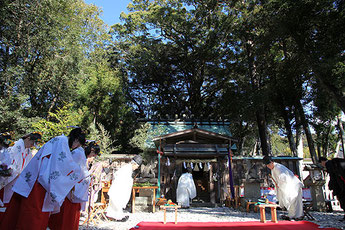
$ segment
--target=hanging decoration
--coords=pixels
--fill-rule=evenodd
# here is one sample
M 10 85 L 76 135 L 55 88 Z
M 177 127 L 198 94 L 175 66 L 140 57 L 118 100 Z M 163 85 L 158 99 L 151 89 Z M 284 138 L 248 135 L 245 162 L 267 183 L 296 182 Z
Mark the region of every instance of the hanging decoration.
M 170 161 L 168 157 L 167 156 L 166 166 L 170 166 Z
M 174 180 L 176 176 L 176 169 L 175 169 L 172 177 L 171 180 Z
M 218 181 L 218 177 L 219 177 L 217 172 L 215 172 L 212 177 L 213 177 L 213 181 L 216 181 L 214 182 Z
M 197 163 L 196 162 L 194 169 L 194 171 L 199 172 L 197 171 L 201 171 L 200 170 Z
M 210 169 L 210 164 L 211 163 L 207 162 L 204 167 L 204 172 L 208 172 Z

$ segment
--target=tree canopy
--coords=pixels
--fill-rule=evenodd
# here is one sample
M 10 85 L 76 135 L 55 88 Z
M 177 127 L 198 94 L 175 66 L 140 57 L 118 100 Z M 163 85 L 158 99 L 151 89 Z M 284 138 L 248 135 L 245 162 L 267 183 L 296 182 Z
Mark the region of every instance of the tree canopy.
M 20 134 L 50 124 L 60 124 L 59 117 L 64 110 L 71 114 L 64 119 L 71 119 L 85 128 L 92 127 L 93 133 L 106 133 L 112 140 L 112 147 L 125 152 L 137 150 L 140 143 L 133 144 L 138 126 L 137 119 L 229 120 L 235 137 L 239 139 L 239 154 L 259 151 L 263 154 L 291 154 L 297 156 L 301 138 L 305 139 L 313 162 L 319 157 L 333 153 L 343 138 L 343 123 L 339 116 L 345 112 L 345 74 L 344 55 L 345 45 L 344 2 L 336 0 L 264 0 L 235 1 L 203 0 L 133 0 L 128 6 L 129 14 L 121 13 L 122 22 L 108 28 L 99 17 L 101 12 L 96 6 L 86 4 L 83 0 L 58 0 L 10 1 L 4 0 L 0 7 L 0 123 L 1 131 L 14 130 Z

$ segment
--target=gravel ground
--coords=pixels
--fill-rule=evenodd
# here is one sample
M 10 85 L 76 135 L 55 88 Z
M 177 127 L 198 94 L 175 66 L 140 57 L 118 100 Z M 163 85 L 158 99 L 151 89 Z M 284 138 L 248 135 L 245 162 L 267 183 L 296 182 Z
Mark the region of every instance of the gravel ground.
M 204 207 L 193 207 L 189 209 L 178 209 L 178 222 L 226 222 L 249 221 L 260 221 L 260 214 L 252 212 L 248 213 L 226 207 L 218 207 L 214 208 Z M 86 225 L 80 225 L 79 230 L 108 230 L 112 229 L 121 230 L 127 230 L 133 227 L 138 223 L 142 221 L 159 222 L 163 222 L 163 210 L 152 213 L 144 212 L 128 213 L 130 219 L 125 222 L 104 221 L 96 223 L 97 225 L 92 224 Z M 331 213 L 319 212 L 310 212 L 315 219 L 316 220 L 308 220 L 319 225 L 323 228 L 329 227 L 333 227 L 341 229 L 345 229 L 345 221 L 339 221 L 344 217 L 344 212 L 335 212 Z M 174 222 L 174 210 L 167 210 L 167 222 Z M 287 212 L 278 210 L 277 211 L 278 218 L 282 214 L 287 214 Z M 270 221 L 270 211 L 266 210 L 266 218 Z

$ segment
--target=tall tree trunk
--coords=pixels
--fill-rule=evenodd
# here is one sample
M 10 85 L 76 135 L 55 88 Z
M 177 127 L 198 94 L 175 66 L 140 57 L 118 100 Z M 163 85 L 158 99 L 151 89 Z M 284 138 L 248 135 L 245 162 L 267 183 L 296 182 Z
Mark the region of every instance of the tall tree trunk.
M 261 106 L 256 112 L 257 123 L 258 127 L 260 140 L 261 144 L 262 154 L 266 156 L 270 155 L 271 151 L 270 146 L 268 140 L 269 139 L 267 133 L 267 126 L 265 116 L 264 108 Z
M 301 155 L 301 153 L 303 158 L 303 143 L 302 130 L 302 126 L 299 114 L 296 108 L 296 107 L 294 108 L 295 114 L 295 125 L 296 135 L 296 139 L 295 143 L 297 143 L 297 149 L 298 155 Z
M 342 123 L 341 118 L 340 116 L 337 117 L 337 121 L 338 125 L 337 123 L 339 130 L 339 135 L 341 143 L 343 154 L 343 158 L 345 158 L 345 151 L 344 147 L 345 149 L 344 142 L 344 131 Z
M 292 131 L 290 123 L 290 118 L 289 120 L 288 114 L 283 105 L 281 103 L 281 113 L 284 120 L 284 124 L 287 132 L 287 135 L 289 143 L 290 149 L 291 151 L 293 156 L 297 156 L 297 151 L 296 144 L 294 140 Z
M 299 160 L 298 163 L 299 174 L 302 178 L 303 174 L 302 176 L 303 168 L 303 161 L 304 157 L 303 148 L 303 139 L 301 138 L 300 137 L 298 141 L 297 144 L 298 142 L 297 151 L 297 156 L 300 158 L 302 158 L 302 160 Z
M 298 112 L 298 116 L 300 117 L 302 125 L 303 126 L 307 141 L 309 149 L 313 163 L 316 164 L 317 162 L 317 157 L 314 145 L 314 140 L 313 142 L 312 135 L 310 129 L 309 124 L 305 116 L 304 110 L 300 101 L 298 100 L 296 100 L 296 107 Z
M 269 141 L 268 143 L 267 127 L 265 115 L 264 105 L 258 105 L 257 109 L 256 110 L 256 116 L 259 134 L 259 136 L 261 144 L 262 154 L 267 156 L 271 154 L 270 148 Z M 247 40 L 246 43 L 246 50 L 248 65 L 249 71 L 248 73 L 251 80 L 251 85 L 253 92 L 257 92 L 260 88 L 261 85 L 260 78 L 257 73 L 257 71 L 254 58 L 253 47 L 254 45 L 252 40 Z
M 322 151 L 323 149 L 322 155 L 319 155 L 320 158 L 323 154 L 323 156 L 328 155 L 329 149 L 329 140 L 330 134 L 332 130 L 332 126 L 330 125 L 327 131 L 327 133 L 324 139 L 323 143 L 323 147 Z

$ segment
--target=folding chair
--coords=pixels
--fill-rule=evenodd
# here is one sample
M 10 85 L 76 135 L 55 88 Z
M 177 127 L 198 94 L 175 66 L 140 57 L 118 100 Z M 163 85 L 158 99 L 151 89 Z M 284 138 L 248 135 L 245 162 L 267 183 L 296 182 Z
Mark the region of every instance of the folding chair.
M 308 212 L 311 211 L 313 207 L 313 203 L 310 201 L 303 200 L 303 206 L 304 218 L 310 220 L 315 220 L 315 218 Z
M 101 202 L 96 202 L 98 203 L 94 203 L 93 207 L 89 207 L 93 210 L 90 211 L 89 217 L 86 221 L 94 223 L 92 224 L 97 224 L 97 223 L 105 220 L 108 221 L 108 219 L 105 213 L 107 206 L 108 205 Z
M 87 223 L 88 224 L 91 222 L 97 225 L 97 221 L 101 221 L 102 219 L 107 220 L 109 219 L 105 216 L 105 211 L 107 207 L 108 200 L 106 199 L 105 198 L 104 194 L 108 192 L 110 186 L 109 183 L 106 183 L 101 181 L 101 177 L 100 176 L 98 177 L 93 177 L 91 182 L 90 189 L 90 193 L 89 197 L 87 217 L 83 223 L 83 224 Z M 101 192 L 101 202 L 95 202 L 96 200 L 95 196 L 100 190 Z M 100 175 L 100 173 L 99 173 L 95 175 Z

